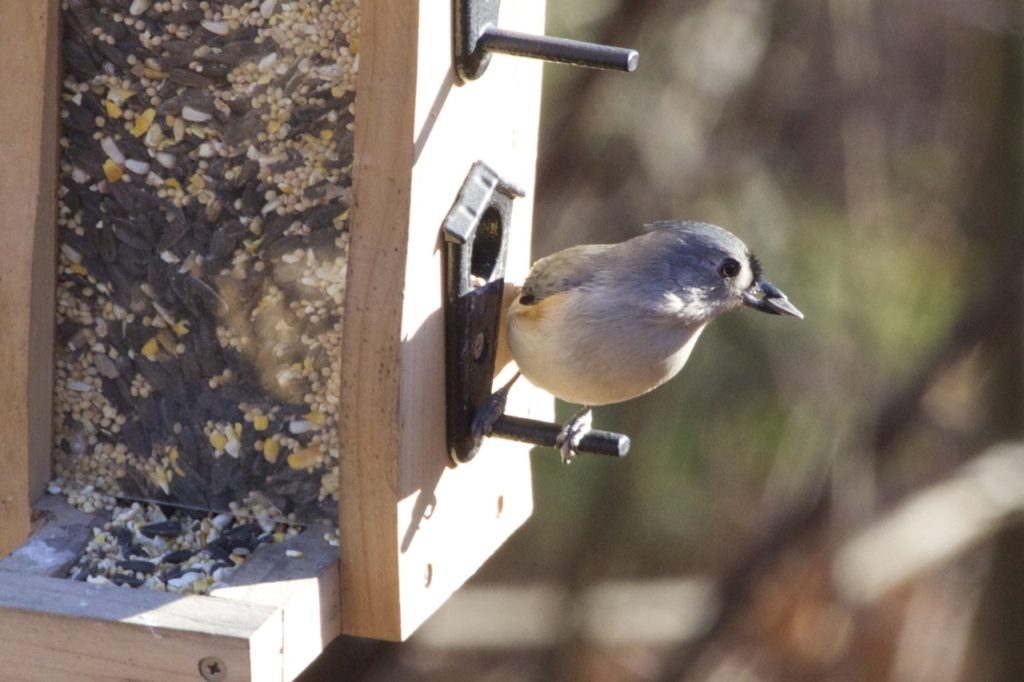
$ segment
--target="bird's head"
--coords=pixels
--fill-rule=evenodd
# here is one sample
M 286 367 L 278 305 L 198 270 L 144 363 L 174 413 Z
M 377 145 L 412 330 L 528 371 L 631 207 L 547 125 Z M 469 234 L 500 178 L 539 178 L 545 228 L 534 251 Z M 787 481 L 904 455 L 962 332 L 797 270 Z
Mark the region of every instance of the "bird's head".
M 634 240 L 638 259 L 641 263 L 639 270 L 649 269 L 648 276 L 653 276 L 654 285 L 660 288 L 659 294 L 665 312 L 693 322 L 707 321 L 726 311 L 745 306 L 767 313 L 793 316 L 802 319 L 803 315 L 788 299 L 784 293 L 765 279 L 759 261 L 739 238 L 722 228 L 705 223 L 691 222 L 665 222 L 648 226 L 650 233 Z

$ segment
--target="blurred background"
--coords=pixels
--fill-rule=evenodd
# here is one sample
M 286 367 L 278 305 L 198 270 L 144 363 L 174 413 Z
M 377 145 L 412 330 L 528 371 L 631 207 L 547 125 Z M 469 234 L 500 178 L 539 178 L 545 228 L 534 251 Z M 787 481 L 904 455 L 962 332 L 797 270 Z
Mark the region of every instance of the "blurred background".
M 553 451 L 534 454 L 536 509 L 532 519 L 443 610 L 405 645 L 339 639 L 340 668 L 311 670 L 309 679 L 424 680 L 1024 680 L 1024 451 L 1021 447 L 1024 223 L 1024 4 L 1014 0 L 550 0 L 547 33 L 636 48 L 641 67 L 632 75 L 547 66 L 535 215 L 536 257 L 576 243 L 623 240 L 654 219 L 685 218 L 714 222 L 735 231 L 759 254 L 769 276 L 807 316 L 804 322 L 744 312 L 727 315 L 709 328 L 680 377 L 640 400 L 596 411 L 595 425 L 632 435 L 632 454 L 621 462 L 584 458 L 564 468 Z

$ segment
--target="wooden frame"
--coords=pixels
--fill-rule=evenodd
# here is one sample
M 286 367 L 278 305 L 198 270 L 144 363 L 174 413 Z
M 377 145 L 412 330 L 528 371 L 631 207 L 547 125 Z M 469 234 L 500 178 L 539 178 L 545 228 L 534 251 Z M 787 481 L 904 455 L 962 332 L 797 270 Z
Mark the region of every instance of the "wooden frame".
M 18 0 L 3 3 L 3 38 L 0 43 L 0 113 L 4 128 L 0 138 L 0 238 L 5 246 L 0 257 L 0 409 L 0 422 L 6 431 L 0 455 L 0 557 L 17 547 L 28 536 L 31 501 L 43 491 L 50 474 L 49 461 L 51 434 L 53 317 L 54 313 L 57 156 L 58 41 L 59 3 L 55 0 Z
M 7 433 L 0 455 L 0 558 L 0 607 L 0 670 L 13 679 L 196 679 L 200 663 L 208 657 L 240 680 L 291 680 L 340 632 L 403 640 L 457 589 L 533 511 L 528 446 L 491 440 L 471 464 L 451 468 L 445 448 L 443 323 L 440 226 L 473 162 L 481 159 L 529 193 L 514 207 L 507 272 L 510 279 L 523 276 L 528 266 L 541 65 L 533 61 L 496 56 L 485 78 L 465 86 L 457 84 L 451 60 L 451 3 L 446 0 L 379 0 L 363 4 L 353 217 L 343 355 L 341 497 L 342 559 L 311 544 L 303 560 L 283 560 L 283 546 L 265 545 L 231 577 L 231 585 L 208 597 L 182 596 L 58 579 L 60 567 L 35 560 L 85 541 L 64 526 L 69 510 L 53 511 L 54 498 L 41 495 L 50 474 L 53 316 L 55 267 L 59 2 L 14 0 L 3 7 L 4 40 L 0 44 L 0 121 L 5 122 L 0 151 L 0 231 L 6 243 L 0 258 L 0 417 Z M 506 27 L 542 33 L 544 0 L 506 0 L 501 21 Z M 510 410 L 528 416 L 551 417 L 553 402 L 523 384 L 511 395 Z M 302 541 L 316 544 L 311 530 Z
M 229 585 L 208 596 L 191 596 L 77 582 L 61 577 L 92 535 L 92 527 L 103 523 L 105 515 L 88 515 L 69 507 L 59 496 L 44 496 L 36 506 L 36 515 L 47 520 L 22 547 L 0 562 L 0 667 L 6 679 L 47 681 L 57 679 L 98 680 L 122 679 L 197 680 L 202 666 L 216 666 L 224 676 L 206 675 L 204 679 L 287 681 L 295 678 L 340 631 L 338 564 L 336 552 L 312 529 L 281 544 L 263 546 L 229 578 Z M 287 557 L 286 548 L 304 552 L 302 561 Z
M 341 418 L 342 440 L 340 507 L 344 632 L 365 636 L 403 640 L 460 586 L 532 512 L 528 446 L 491 440 L 470 464 L 451 468 L 445 445 L 443 324 L 440 227 L 474 161 L 482 160 L 527 192 L 527 198 L 515 200 L 511 227 L 508 278 L 524 277 L 528 264 L 539 105 L 541 64 L 532 60 L 496 56 L 483 79 L 458 85 L 452 63 L 452 3 L 447 0 L 376 0 L 361 7 L 362 48 L 358 86 L 354 202 L 343 345 Z M 515 30 L 543 33 L 543 0 L 503 2 L 501 24 Z M 511 411 L 549 418 L 553 402 L 524 385 L 512 393 Z
M 114 679 L 197 680 L 204 659 L 230 675 L 208 679 L 293 680 L 340 631 L 337 552 L 310 531 L 294 541 L 306 553 L 301 561 L 284 557 L 285 545 L 264 546 L 214 596 L 186 596 L 75 582 L 59 577 L 87 540 L 96 521 L 69 509 L 60 497 L 41 496 L 50 476 L 54 314 L 59 67 L 59 3 L 55 0 L 16 0 L 3 3 L 3 38 L 0 42 L 0 118 L 4 127 L 0 147 L 0 234 L 5 244 L 0 259 L 0 415 L 6 433 L 0 453 L 0 558 L 0 596 L 0 667 L 4 679 L 49 681 L 55 679 L 101 680 Z

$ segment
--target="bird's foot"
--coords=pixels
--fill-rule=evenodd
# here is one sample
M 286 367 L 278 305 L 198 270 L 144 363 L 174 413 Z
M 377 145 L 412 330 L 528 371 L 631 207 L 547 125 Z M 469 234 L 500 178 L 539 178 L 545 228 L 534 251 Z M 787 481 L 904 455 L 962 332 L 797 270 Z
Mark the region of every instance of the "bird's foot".
M 471 427 L 471 435 L 478 446 L 484 437 L 490 435 L 494 425 L 504 413 L 509 391 L 521 374 L 517 372 L 502 388 L 492 394 L 476 412 L 473 416 Z
M 563 464 L 569 464 L 578 456 L 576 449 L 582 440 L 592 430 L 592 411 L 590 407 L 585 406 L 572 417 L 563 427 L 556 440 L 556 445 L 560 450 Z

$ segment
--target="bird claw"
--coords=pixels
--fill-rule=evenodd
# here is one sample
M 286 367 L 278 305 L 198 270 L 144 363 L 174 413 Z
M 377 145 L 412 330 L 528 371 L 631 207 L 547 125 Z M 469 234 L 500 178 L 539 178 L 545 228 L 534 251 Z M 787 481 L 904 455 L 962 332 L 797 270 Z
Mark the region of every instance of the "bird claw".
M 578 456 L 577 449 L 583 439 L 592 429 L 592 411 L 590 407 L 584 407 L 573 416 L 563 427 L 556 440 L 556 447 L 560 449 L 562 464 L 570 464 Z
M 475 444 L 479 445 L 484 437 L 490 435 L 496 422 L 504 414 L 508 394 L 498 390 L 490 396 L 476 412 L 473 417 L 471 425 L 471 434 Z
M 504 414 L 509 391 L 521 374 L 517 372 L 510 381 L 497 391 L 490 395 L 473 416 L 471 424 L 471 434 L 475 444 L 479 445 L 485 436 L 490 435 L 496 422 Z

